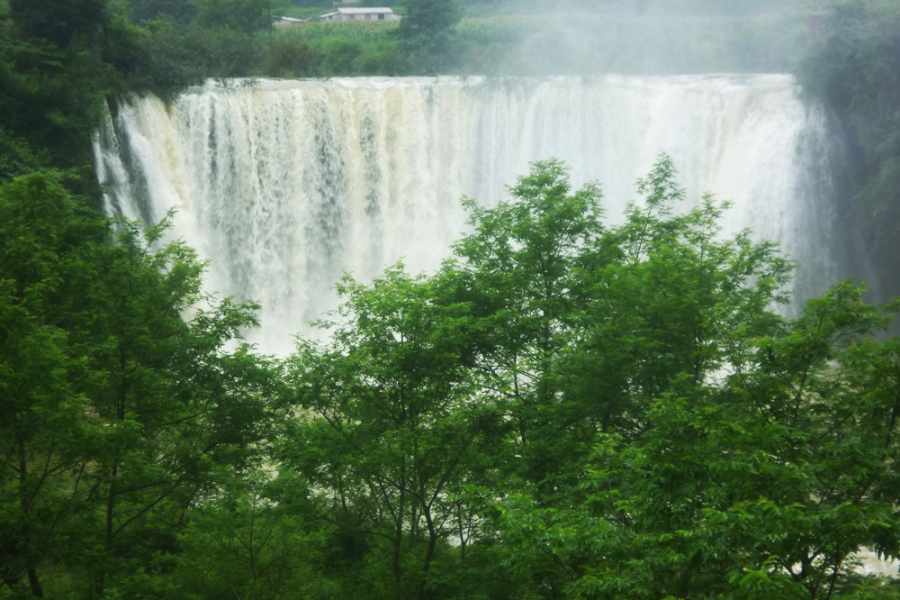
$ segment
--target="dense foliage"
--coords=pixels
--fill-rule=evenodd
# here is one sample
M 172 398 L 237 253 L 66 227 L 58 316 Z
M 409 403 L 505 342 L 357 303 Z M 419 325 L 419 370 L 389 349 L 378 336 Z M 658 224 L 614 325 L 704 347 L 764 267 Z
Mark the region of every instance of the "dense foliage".
M 442 73 L 454 66 L 454 58 L 458 55 L 453 29 L 462 16 L 460 10 L 453 0 L 408 0 L 403 4 L 405 14 L 396 32 L 400 40 L 399 49 L 410 64 L 408 68 L 420 73 Z
M 26 173 L 39 166 L 51 165 L 67 168 L 83 164 L 86 157 L 85 150 L 98 113 L 97 108 L 102 95 L 101 89 L 110 79 L 106 65 L 95 61 L 101 50 L 94 44 L 100 22 L 89 22 L 90 12 L 73 25 L 73 31 L 57 32 L 40 18 L 40 13 L 30 10 L 33 5 L 22 2 L 12 6 L 0 4 L 0 146 L 3 150 L 3 157 L 0 161 L 0 181 L 7 181 L 13 176 Z M 22 19 L 22 23 L 11 20 L 10 12 Z M 30 37 L 29 32 L 40 34 L 41 38 Z
M 330 324 L 333 342 L 321 349 L 306 342 L 288 363 L 288 432 L 278 443 L 290 472 L 311 482 L 325 517 L 384 556 L 380 572 L 362 571 L 390 597 L 565 598 L 830 598 L 847 589 L 854 552 L 865 545 L 892 557 L 898 550 L 895 414 L 900 414 L 896 341 L 877 344 L 868 337 L 888 326 L 897 305 L 882 311 L 860 302 L 861 288 L 845 282 L 809 304 L 797 321 L 787 321 L 769 310 L 792 269 L 771 244 L 719 239 L 717 221 L 723 208 L 712 199 L 681 217 L 671 213 L 681 195 L 670 160 L 664 156 L 639 187 L 646 201 L 629 209 L 624 225 L 605 228 L 598 219 L 600 191 L 590 186 L 570 196 L 566 171 L 560 163 L 540 163 L 511 190 L 512 202 L 488 210 L 469 203 L 475 232 L 456 244 L 456 257 L 432 278 L 410 277 L 397 266 L 368 287 L 348 280 L 340 289 L 348 301 Z
M 187 508 L 254 464 L 255 447 L 267 428 L 265 397 L 270 381 L 264 363 L 244 349 L 225 353 L 224 346 L 241 328 L 253 324 L 252 307 L 208 298 L 190 321 L 182 320 L 182 311 L 198 304 L 201 266 L 191 250 L 178 243 L 150 249 L 163 232 L 159 227 L 140 231 L 136 225 L 124 223 L 113 228 L 66 191 L 59 176 L 51 172 L 25 175 L 0 188 L 0 267 L 3 277 L 0 335 L 2 351 L 2 495 L 0 499 L 3 581 L 15 593 L 26 575 L 33 596 L 42 596 L 42 578 L 56 579 L 54 588 L 71 578 L 82 581 L 85 590 L 101 596 L 111 580 L 120 584 L 141 574 L 128 565 L 145 563 L 156 553 L 175 544 L 175 529 Z

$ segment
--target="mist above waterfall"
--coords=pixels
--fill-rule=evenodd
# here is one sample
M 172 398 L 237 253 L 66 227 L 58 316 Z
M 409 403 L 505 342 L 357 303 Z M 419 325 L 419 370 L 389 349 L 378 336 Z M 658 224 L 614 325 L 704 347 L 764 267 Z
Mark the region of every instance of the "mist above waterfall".
M 283 82 L 263 81 L 252 87 L 210 85 L 190 91 L 169 107 L 152 96 L 123 100 L 114 122 L 107 122 L 97 147 L 100 179 L 108 184 L 108 212 L 156 222 L 171 208 L 177 209 L 173 231 L 211 261 L 207 288 L 218 293 L 262 302 L 262 330 L 251 337 L 266 352 L 284 353 L 291 349 L 291 337 L 337 304 L 332 288 L 344 271 L 364 280 L 400 259 L 413 271 L 436 269 L 466 224 L 459 200 L 465 194 L 488 206 L 505 197 L 505 186 L 528 171 L 528 162 L 554 157 L 570 164 L 574 186 L 595 180 L 603 187 L 605 217 L 616 223 L 629 202 L 637 200 L 633 186 L 661 151 L 673 156 L 688 194 L 683 210 L 695 205 L 707 191 L 733 203 L 723 224 L 726 236 L 750 227 L 756 237 L 779 241 L 787 254 L 803 265 L 794 284 L 799 298 L 821 293 L 839 273 L 838 225 L 827 201 L 833 196 L 833 142 L 823 111 L 800 101 L 798 88 L 789 76 L 745 76 L 500 78 L 357 79 Z
M 813 35 L 817 5 L 807 0 L 792 0 L 784 2 L 729 0 L 710 1 L 706 0 L 566 0 L 559 2 L 540 0 L 501 0 L 497 2 L 469 2 L 466 7 L 472 21 L 462 23 L 459 30 L 462 41 L 479 47 L 484 71 L 498 75 L 620 74 L 761 73 L 789 73 L 792 61 Z M 467 57 L 467 70 L 477 61 Z

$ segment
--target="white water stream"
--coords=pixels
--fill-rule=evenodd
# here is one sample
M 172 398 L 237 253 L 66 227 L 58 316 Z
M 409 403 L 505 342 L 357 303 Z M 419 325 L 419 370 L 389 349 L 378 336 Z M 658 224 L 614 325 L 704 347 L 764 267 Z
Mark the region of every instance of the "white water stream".
M 173 231 L 211 261 L 207 286 L 211 291 L 262 302 L 262 330 L 249 336 L 263 352 L 285 354 L 292 350 L 292 336 L 337 303 L 332 287 L 343 271 L 365 280 L 402 257 L 411 272 L 435 269 L 466 225 L 459 198 L 465 194 L 485 204 L 495 204 L 531 161 L 556 157 L 570 164 L 574 186 L 596 180 L 603 186 L 607 219 L 619 222 L 627 202 L 635 200 L 634 180 L 646 174 L 660 151 L 672 154 L 689 197 L 684 208 L 696 204 L 705 191 L 734 202 L 724 224 L 726 235 L 751 227 L 756 237 L 779 241 L 787 254 L 804 265 L 794 285 L 799 298 L 823 292 L 838 274 L 839 248 L 833 198 L 833 141 L 822 110 L 804 103 L 792 78 L 783 75 L 513 79 L 452 78 L 394 79 L 372 78 L 213 84 L 189 91 L 168 107 L 153 96 L 121 100 L 116 118 L 105 123 L 96 144 L 98 175 L 107 185 L 107 211 L 156 222 L 171 208 L 177 208 Z

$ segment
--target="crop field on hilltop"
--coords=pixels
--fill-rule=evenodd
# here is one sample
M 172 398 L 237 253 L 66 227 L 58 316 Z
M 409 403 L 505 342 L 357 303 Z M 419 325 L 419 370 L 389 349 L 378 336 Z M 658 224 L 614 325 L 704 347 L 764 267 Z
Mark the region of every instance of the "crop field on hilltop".
M 384 42 L 390 39 L 390 32 L 397 28 L 399 22 L 381 21 L 349 21 L 332 23 L 322 22 L 315 22 L 306 24 L 282 27 L 277 29 L 276 35 L 313 42 L 329 38 L 341 38 L 360 43 Z

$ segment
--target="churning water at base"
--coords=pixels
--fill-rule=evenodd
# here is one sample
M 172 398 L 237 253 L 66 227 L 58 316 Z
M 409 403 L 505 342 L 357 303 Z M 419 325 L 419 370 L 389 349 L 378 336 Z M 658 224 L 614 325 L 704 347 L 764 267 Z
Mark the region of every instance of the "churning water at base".
M 606 218 L 617 223 L 634 195 L 635 179 L 646 174 L 660 151 L 672 154 L 689 195 L 684 208 L 695 205 L 706 191 L 733 202 L 723 224 L 725 236 L 750 227 L 756 237 L 780 242 L 785 253 L 804 265 L 794 283 L 798 298 L 823 292 L 838 274 L 838 230 L 834 207 L 834 144 L 822 109 L 801 102 L 798 87 L 788 75 L 751 76 L 620 77 L 524 79 L 444 78 L 371 78 L 214 84 L 191 90 L 169 106 L 152 96 L 122 99 L 115 117 L 104 123 L 96 144 L 98 175 L 107 186 L 107 211 L 150 222 L 160 220 L 170 208 L 177 208 L 172 235 L 183 238 L 210 262 L 207 289 L 262 303 L 262 329 L 249 337 L 266 353 L 288 353 L 292 347 L 291 336 L 338 303 L 332 288 L 344 271 L 364 280 L 402 258 L 411 272 L 435 269 L 466 226 L 459 200 L 464 194 L 490 206 L 505 196 L 505 186 L 527 172 L 531 161 L 559 157 L 571 166 L 574 187 L 593 180 L 603 185 Z

